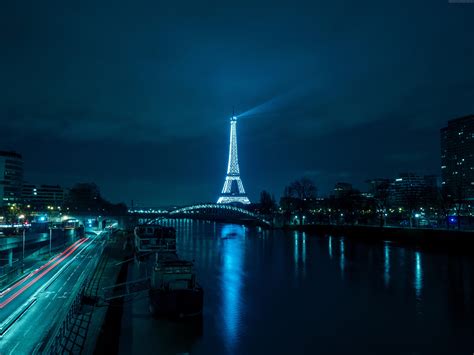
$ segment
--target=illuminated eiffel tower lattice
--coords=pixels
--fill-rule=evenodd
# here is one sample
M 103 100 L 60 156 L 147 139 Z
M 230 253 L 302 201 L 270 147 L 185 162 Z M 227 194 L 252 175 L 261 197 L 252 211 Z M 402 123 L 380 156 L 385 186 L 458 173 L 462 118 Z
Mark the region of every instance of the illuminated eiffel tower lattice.
M 233 203 L 250 204 L 250 202 L 247 196 L 240 177 L 240 172 L 238 159 L 237 136 L 237 116 L 232 116 L 230 120 L 230 132 L 229 155 L 227 173 L 222 191 L 217 203 L 220 204 L 229 204 Z

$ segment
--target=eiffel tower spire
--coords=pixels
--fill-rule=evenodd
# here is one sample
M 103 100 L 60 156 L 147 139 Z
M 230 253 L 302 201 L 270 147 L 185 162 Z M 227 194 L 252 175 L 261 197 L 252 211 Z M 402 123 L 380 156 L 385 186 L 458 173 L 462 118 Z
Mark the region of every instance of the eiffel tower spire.
M 237 118 L 234 114 L 230 119 L 230 132 L 229 155 L 226 179 L 220 196 L 217 202 L 219 204 L 235 203 L 250 204 L 250 202 L 247 196 L 240 177 L 240 172 L 238 159 L 237 138 Z

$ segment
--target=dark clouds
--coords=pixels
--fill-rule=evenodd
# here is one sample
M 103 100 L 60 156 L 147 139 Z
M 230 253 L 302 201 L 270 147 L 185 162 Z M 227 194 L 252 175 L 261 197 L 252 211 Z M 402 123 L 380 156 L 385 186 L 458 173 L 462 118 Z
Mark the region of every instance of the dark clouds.
M 474 5 L 409 0 L 393 2 L 321 2 L 242 1 L 238 2 L 85 1 L 69 3 L 63 1 L 11 2 L 0 15 L 1 56 L 0 61 L 0 147 L 17 150 L 24 154 L 27 179 L 32 181 L 70 184 L 76 181 L 97 181 L 109 198 L 148 204 L 162 204 L 214 200 L 221 189 L 226 168 L 228 129 L 226 120 L 234 105 L 239 113 L 270 102 L 238 122 L 242 178 L 251 198 L 255 199 L 261 189 L 266 188 L 279 195 L 285 183 L 303 174 L 313 174 L 324 193 L 338 180 L 352 181 L 361 186 L 365 179 L 376 176 L 390 176 L 402 171 L 412 170 L 424 173 L 439 173 L 439 129 L 449 119 L 474 112 Z

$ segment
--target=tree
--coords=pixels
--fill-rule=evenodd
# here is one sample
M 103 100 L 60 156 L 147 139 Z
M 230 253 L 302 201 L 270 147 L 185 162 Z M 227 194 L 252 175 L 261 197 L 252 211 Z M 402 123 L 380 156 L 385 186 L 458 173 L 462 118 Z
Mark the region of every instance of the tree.
M 465 179 L 465 175 L 463 169 L 460 169 L 461 176 L 456 181 L 453 193 L 453 197 L 454 207 L 456 213 L 457 223 L 458 229 L 461 229 L 461 216 L 462 212 L 465 207 L 466 203 L 466 196 Z
M 282 197 L 280 199 L 280 206 L 283 211 L 284 221 L 285 224 L 288 224 L 290 221 L 292 213 L 295 211 L 295 205 L 294 200 L 295 200 L 292 196 L 291 198 L 290 190 L 288 186 L 286 186 L 283 193 Z
M 72 212 L 82 214 L 97 213 L 107 215 L 123 215 L 127 213 L 127 207 L 124 203 L 114 204 L 101 197 L 99 189 L 97 185 L 93 183 L 78 183 L 71 188 L 67 197 L 66 204 L 67 208 Z
M 410 227 L 413 227 L 413 217 L 416 217 L 417 211 L 419 211 L 420 207 L 423 207 L 423 197 L 424 190 L 410 184 L 409 186 L 404 189 L 401 200 L 402 206 L 408 211 L 408 215 L 410 224 Z
M 453 207 L 454 201 L 452 197 L 446 188 L 442 187 L 437 189 L 437 191 L 436 208 L 438 212 L 443 218 L 447 228 L 449 229 L 449 218 L 450 212 Z
M 387 181 L 383 181 L 374 187 L 374 196 L 373 196 L 375 204 L 376 213 L 378 214 L 380 223 L 380 227 L 383 227 L 386 223 L 386 212 L 388 207 L 390 194 L 390 183 Z
M 261 213 L 265 215 L 269 215 L 273 213 L 275 211 L 276 207 L 276 203 L 274 198 L 270 193 L 265 190 L 263 190 L 260 195 L 260 209 Z
M 345 223 L 349 223 L 353 224 L 357 222 L 359 217 L 359 212 L 362 207 L 362 197 L 359 190 L 353 189 L 335 198 L 335 204 L 337 209 L 340 214 L 340 217 L 344 217 L 343 219 Z
M 293 182 L 289 186 L 289 192 L 290 196 L 298 199 L 303 200 L 314 199 L 317 193 L 317 189 L 314 181 L 307 177 L 302 177 L 302 178 Z
M 300 224 L 302 224 L 303 219 L 303 214 L 308 211 L 308 210 L 316 197 L 317 189 L 314 181 L 307 177 L 303 177 L 299 179 L 294 181 L 289 185 L 285 188 L 284 193 L 280 202 L 281 206 L 285 211 L 285 214 L 288 220 L 288 221 L 294 211 L 299 213 Z

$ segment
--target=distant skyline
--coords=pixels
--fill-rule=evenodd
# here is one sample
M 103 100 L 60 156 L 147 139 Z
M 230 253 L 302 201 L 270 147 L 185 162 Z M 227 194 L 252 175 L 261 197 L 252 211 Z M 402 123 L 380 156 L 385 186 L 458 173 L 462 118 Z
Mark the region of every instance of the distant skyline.
M 370 178 L 395 176 L 400 173 L 440 174 L 439 130 L 451 119 L 474 113 L 474 4 L 404 0 L 396 2 L 241 1 L 233 4 L 185 1 L 178 4 L 147 1 L 84 1 L 74 4 L 46 1 L 11 2 L 4 5 L 0 17 L 2 55 L 0 61 L 0 150 L 16 150 L 24 156 L 26 181 L 69 186 L 77 182 L 96 182 L 107 200 L 144 205 L 182 204 L 217 200 L 226 173 L 228 146 L 228 120 L 234 107 L 239 116 L 238 137 L 241 176 L 250 199 L 255 202 L 263 188 L 280 197 L 286 184 L 304 175 L 313 178 L 322 194 L 328 194 L 336 182 L 351 182 L 358 188 L 365 188 L 364 181 Z

